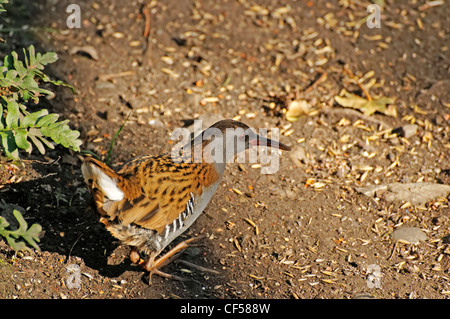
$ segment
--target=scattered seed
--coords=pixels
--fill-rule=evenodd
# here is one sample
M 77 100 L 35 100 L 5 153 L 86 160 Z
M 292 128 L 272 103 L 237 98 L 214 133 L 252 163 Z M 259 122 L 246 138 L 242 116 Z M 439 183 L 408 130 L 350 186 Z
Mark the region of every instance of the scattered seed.
M 311 246 L 307 246 L 307 249 L 313 253 L 317 253 L 317 249 Z
M 141 45 L 141 42 L 139 41 L 131 41 L 130 43 L 129 41 L 129 46 L 132 47 L 137 47 Z
M 172 65 L 174 62 L 173 58 L 167 56 L 163 56 L 162 58 L 161 56 L 161 60 L 167 64 L 170 65 Z
M 180 268 L 180 271 L 188 274 L 192 274 L 192 271 L 188 269 L 182 268 Z
M 161 70 L 162 72 L 167 74 L 174 78 L 178 78 L 179 76 L 179 74 L 175 72 L 170 69 L 166 68 L 161 68 Z
M 262 281 L 264 278 L 263 276 L 258 276 L 251 274 L 249 274 L 249 278 L 250 277 L 256 280 Z
M 335 276 L 335 273 L 334 273 L 330 271 L 321 270 L 322 273 L 328 276 Z
M 239 195 L 243 195 L 243 194 L 240 190 L 236 188 L 232 188 L 232 191 Z
M 112 36 L 117 39 L 121 39 L 125 37 L 124 33 L 120 32 L 116 32 L 112 33 Z
M 91 274 L 86 272 L 82 272 L 82 276 L 83 275 L 90 279 L 93 279 L 95 277 Z
M 235 246 L 238 250 L 240 252 L 242 252 L 242 248 L 239 243 L 237 239 L 235 238 L 234 237 L 233 242 Z
M 219 101 L 219 98 L 217 97 L 207 97 L 202 100 L 205 101 L 207 103 L 214 103 Z
M 257 225 L 251 220 L 247 218 L 244 218 L 244 220 L 252 226 L 255 230 L 255 234 L 258 235 L 259 235 L 259 229 Z

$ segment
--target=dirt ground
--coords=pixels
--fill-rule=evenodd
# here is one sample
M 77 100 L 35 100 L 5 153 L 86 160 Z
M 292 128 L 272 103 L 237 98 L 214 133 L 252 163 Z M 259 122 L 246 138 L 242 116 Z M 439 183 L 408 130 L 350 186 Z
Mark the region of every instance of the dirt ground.
M 379 28 L 369 28 L 364 21 L 370 1 L 308 1 L 253 0 L 81 1 L 81 27 L 72 29 L 66 26 L 68 1 L 42 1 L 13 1 L 1 18 L 3 27 L 1 56 L 33 43 L 40 51 L 56 51 L 60 59 L 45 70 L 53 77 L 70 83 L 77 91 L 52 87 L 56 94 L 53 100 L 42 99 L 42 105 L 61 115 L 80 131 L 84 149 L 106 157 L 110 141 L 132 110 L 130 118 L 116 141 L 111 161 L 113 168 L 135 156 L 165 152 L 171 149 L 170 133 L 192 119 L 211 114 L 240 120 L 255 128 L 280 128 L 280 140 L 295 149 L 281 154 L 279 171 L 271 175 L 260 174 L 259 166 L 249 163 L 228 165 L 222 184 L 203 214 L 179 240 L 203 235 L 197 246 L 188 249 L 164 270 L 191 280 L 175 281 L 154 276 L 150 286 L 146 274 L 127 259 L 129 250 L 108 234 L 89 207 L 89 196 L 82 179 L 78 154 L 59 148 L 45 154 L 23 155 L 24 167 L 2 159 L 0 166 L 0 198 L 9 204 L 21 205 L 28 224 L 39 223 L 44 228 L 38 252 L 14 252 L 0 239 L 0 298 L 283 298 L 428 298 L 445 299 L 450 297 L 450 228 L 448 196 L 417 205 L 364 195 L 356 191 L 357 187 L 398 182 L 430 182 L 450 185 L 450 72 L 450 6 L 447 1 L 431 7 L 426 0 L 385 1 Z M 339 106 L 334 98 L 345 90 L 366 98 L 388 97 L 397 99 L 387 113 L 366 114 Z M 418 244 L 393 241 L 391 234 L 395 229 L 407 226 L 420 228 L 428 239 Z M 309 114 L 291 122 L 284 115 L 293 100 L 309 105 Z M 80 266 L 80 287 L 68 287 L 71 264 Z M 405 137 L 398 131 L 407 124 L 415 124 L 416 131 Z M 376 286 L 371 280 L 377 269 Z M 191 267 L 186 261 L 207 269 Z

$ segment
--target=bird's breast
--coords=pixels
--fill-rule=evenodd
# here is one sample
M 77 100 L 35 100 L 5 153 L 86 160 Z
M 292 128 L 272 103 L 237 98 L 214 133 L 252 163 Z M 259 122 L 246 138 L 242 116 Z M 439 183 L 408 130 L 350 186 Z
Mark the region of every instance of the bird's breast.
M 191 198 L 188 202 L 186 208 L 178 217 L 173 220 L 173 222 L 166 225 L 161 235 L 161 245 L 162 249 L 188 229 L 195 221 L 199 217 L 210 201 L 216 190 L 220 182 L 220 179 L 206 187 L 204 186 L 201 194 L 195 194 L 191 193 Z

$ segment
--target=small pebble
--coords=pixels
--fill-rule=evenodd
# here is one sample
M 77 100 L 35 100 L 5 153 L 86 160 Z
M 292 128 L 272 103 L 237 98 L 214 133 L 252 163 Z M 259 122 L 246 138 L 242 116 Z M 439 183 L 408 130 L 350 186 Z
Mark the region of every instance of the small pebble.
M 148 122 L 149 125 L 154 128 L 164 128 L 165 126 L 163 122 L 157 119 L 150 119 Z
M 101 81 L 97 80 L 96 82 L 95 80 L 95 88 L 98 89 L 115 89 L 115 85 L 112 83 L 108 81 Z
M 392 234 L 392 238 L 395 240 L 401 240 L 406 241 L 410 243 L 417 244 L 421 241 L 423 241 L 427 240 L 427 236 L 423 231 L 416 227 L 403 227 L 396 229 Z
M 41 185 L 40 185 L 42 189 L 43 189 L 48 192 L 52 192 L 52 189 L 50 185 L 48 184 L 43 184 Z
M 401 135 L 407 139 L 416 135 L 417 133 L 418 126 L 414 124 L 406 124 L 408 125 L 404 125 L 401 129 Z

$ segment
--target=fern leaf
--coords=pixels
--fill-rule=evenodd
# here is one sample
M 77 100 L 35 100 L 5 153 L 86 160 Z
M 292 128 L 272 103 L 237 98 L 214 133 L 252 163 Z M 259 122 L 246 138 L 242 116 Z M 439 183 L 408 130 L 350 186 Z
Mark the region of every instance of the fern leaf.
M 75 130 L 71 130 L 67 124 L 69 120 L 64 120 L 66 121 L 57 122 L 50 125 L 46 127 L 42 127 L 41 131 L 44 136 L 49 137 L 56 143 L 61 145 L 67 148 L 70 148 L 76 151 L 79 151 L 79 146 L 81 145 L 81 141 L 77 139 L 81 134 Z
M 30 250 L 26 243 L 27 243 L 31 246 L 37 250 L 41 250 L 40 249 L 36 242 L 40 242 L 39 236 L 43 228 L 38 224 L 33 224 L 29 229 L 27 223 L 20 212 L 14 208 L 13 214 L 20 226 L 15 230 L 7 230 L 9 224 L 5 218 L 0 216 L 0 236 L 3 236 L 6 240 L 9 246 L 15 250 Z M 20 238 L 24 238 L 25 242 L 16 240 Z
M 60 115 L 53 113 L 46 115 L 39 119 L 37 123 L 36 124 L 37 127 L 42 127 L 40 128 L 46 127 L 55 122 L 56 122 Z
M 14 128 L 18 127 L 18 123 L 20 116 L 20 112 L 18 103 L 12 100 L 10 100 L 7 105 L 7 112 L 5 122 L 6 120 L 6 126 L 9 128 Z
M 39 87 L 39 81 L 70 87 L 74 93 L 74 88 L 64 82 L 51 79 L 42 71 L 47 64 L 57 61 L 58 57 L 55 52 L 38 53 L 32 45 L 23 49 L 24 55 L 24 62 L 21 61 L 15 51 L 5 57 L 4 62 L 0 69 L 0 87 L 5 88 L 11 93 L 0 96 L 0 146 L 8 158 L 19 159 L 19 148 L 30 153 L 35 146 L 41 154 L 45 154 L 45 148 L 54 148 L 53 142 L 74 150 L 78 152 L 81 142 L 78 138 L 81 133 L 71 130 L 68 124 L 68 120 L 58 122 L 59 114 L 51 114 L 46 110 L 29 113 L 24 102 L 31 100 L 37 103 L 41 95 L 54 95 L 52 91 Z
M 39 251 L 40 251 L 40 247 L 38 246 L 36 242 L 40 242 L 39 236 L 42 231 L 42 229 L 41 225 L 37 224 L 33 224 L 22 236 L 27 243 L 35 249 Z
M 35 136 L 33 135 L 29 135 L 29 137 L 38 150 L 41 154 L 45 154 L 45 148 L 41 141 Z
M 28 132 L 26 129 L 20 128 L 15 130 L 14 129 L 15 138 L 15 142 L 17 146 L 18 147 L 25 150 L 26 152 L 31 153 L 32 149 L 32 145 L 28 142 L 27 138 Z
M 53 144 L 44 137 L 42 136 L 38 136 L 38 139 L 49 148 L 52 149 L 54 149 L 55 148 Z
M 27 114 L 22 120 L 20 124 L 21 127 L 27 127 L 36 126 L 37 121 L 42 117 L 48 114 L 48 110 L 44 109 L 42 109 L 42 110 Z
M 0 234 L 2 234 L 1 231 L 2 233 L 3 229 L 7 228 L 9 225 L 8 221 L 4 217 L 0 216 Z
M 15 143 L 14 137 L 12 131 L 0 131 L 0 137 L 1 143 L 3 150 L 7 157 L 11 158 L 16 160 L 19 159 L 19 154 L 18 149 Z
M 45 66 L 46 65 L 57 61 L 58 59 L 58 57 L 56 53 L 54 52 L 48 52 L 42 55 L 42 56 L 38 58 L 38 62 L 41 66 Z

